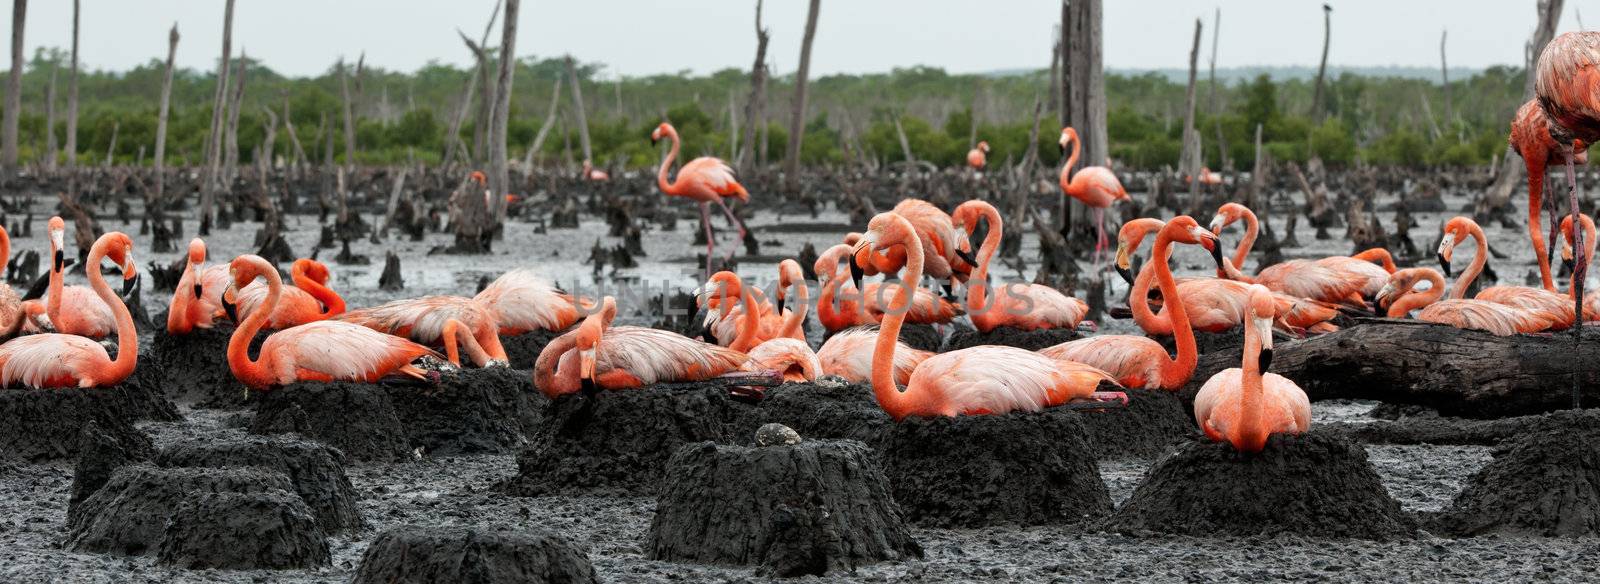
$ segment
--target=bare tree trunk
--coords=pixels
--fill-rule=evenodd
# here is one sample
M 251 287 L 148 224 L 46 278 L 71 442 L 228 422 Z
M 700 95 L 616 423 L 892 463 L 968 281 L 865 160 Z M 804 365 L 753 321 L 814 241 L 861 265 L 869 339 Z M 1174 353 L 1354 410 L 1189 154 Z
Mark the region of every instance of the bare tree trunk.
M 728 125 L 727 134 L 729 137 L 729 145 L 728 160 L 737 160 L 740 134 L 738 123 L 737 108 L 737 99 L 734 90 L 730 89 L 728 93 L 727 107 Z
M 906 162 L 914 164 L 917 160 L 911 148 L 901 122 L 901 115 L 896 113 L 894 117 L 894 124 L 899 143 L 902 149 L 903 155 Z
M 1198 208 L 1198 191 L 1199 181 L 1198 172 L 1200 168 L 1200 140 L 1194 125 L 1194 118 L 1196 107 L 1196 86 L 1198 53 L 1202 34 L 1202 21 L 1196 19 L 1190 59 L 1182 142 L 1182 153 L 1179 171 L 1189 183 L 1190 198 L 1189 202 L 1191 207 Z
M 353 172 L 355 164 L 356 136 L 355 131 L 356 125 L 352 92 L 349 86 L 350 82 L 345 70 L 345 66 L 341 59 L 339 67 L 341 80 L 341 89 L 343 100 L 342 112 L 344 133 L 345 167 L 348 172 Z M 364 53 L 357 65 L 357 82 L 358 88 L 360 83 L 361 65 L 364 61 Z
M 1232 164 L 1221 126 L 1221 114 L 1217 100 L 1217 84 L 1215 74 L 1220 33 L 1220 6 L 1215 11 L 1213 30 L 1213 43 L 1209 62 L 1208 103 L 1208 111 L 1212 117 L 1216 146 L 1218 150 L 1222 168 L 1231 168 Z
M 120 128 L 120 121 L 114 121 L 112 134 L 110 139 L 105 161 L 104 166 L 108 167 L 112 166 L 113 162 L 117 139 Z
M 56 108 L 57 94 L 56 83 L 58 63 L 52 59 L 50 78 L 46 92 L 46 118 L 45 122 L 46 140 L 46 149 L 44 161 L 44 167 L 48 170 L 54 170 L 57 165 L 58 150 L 59 146 L 55 129 L 57 115 Z
M 1501 158 L 1496 180 L 1485 192 L 1473 210 L 1479 219 L 1487 217 L 1492 210 L 1502 208 L 1508 203 L 1513 192 L 1522 185 L 1526 171 L 1519 157 L 1511 156 L 1508 149 L 1506 155 Z M 1532 71 L 1539 55 L 1554 36 L 1563 8 L 1563 0 L 1538 0 L 1538 24 L 1525 47 L 1525 71 Z M 1525 75 L 1523 101 L 1533 98 L 1535 75 Z
M 292 122 L 290 102 L 286 91 L 283 95 L 283 123 L 293 149 L 293 160 L 294 174 L 297 178 L 303 171 L 303 167 L 308 164 L 308 159 Z
M 228 108 L 224 147 L 224 168 L 222 174 L 222 185 L 232 185 L 237 175 L 237 167 L 239 159 L 238 140 L 238 127 L 246 83 L 246 73 L 248 66 L 248 58 L 245 51 L 241 49 L 241 55 L 237 62 L 237 72 L 231 88 L 232 94 Z
M 1102 0 L 1080 0 L 1083 9 L 1080 31 L 1082 56 L 1079 61 L 1086 66 L 1079 82 L 1085 86 L 1085 128 L 1083 132 L 1085 138 L 1084 153 L 1084 166 L 1105 164 L 1109 157 L 1109 141 L 1106 121 L 1107 111 L 1102 59 Z
M 556 79 L 549 107 L 544 121 L 529 148 L 528 159 L 530 163 L 541 149 L 543 144 L 556 123 L 558 106 L 560 100 L 562 79 L 559 75 Z
M 3 138 L 0 138 L 0 165 L 4 168 L 5 174 L 4 178 L 8 179 L 16 171 L 18 162 L 18 133 L 21 109 L 21 82 L 25 60 L 24 36 L 27 0 L 13 0 L 13 22 L 11 44 L 11 65 L 8 80 L 3 113 Z
M 565 67 L 570 86 L 573 105 L 579 132 L 580 144 L 583 155 L 583 163 L 592 165 L 592 149 L 589 131 L 581 89 L 581 83 L 577 76 L 573 59 L 569 54 L 565 59 Z M 509 78 L 504 72 L 504 67 L 502 67 L 502 75 Z
M 736 156 L 735 166 L 738 172 L 743 173 L 748 169 L 747 162 L 752 158 L 758 125 L 764 125 L 762 108 L 764 103 L 768 70 L 766 66 L 766 53 L 770 36 L 767 30 L 761 26 L 762 0 L 757 1 L 755 27 L 758 41 L 756 55 L 751 71 L 751 94 L 745 108 L 745 125 L 742 143 L 743 147 Z
M 213 219 L 216 190 L 217 168 L 220 156 L 221 139 L 219 133 L 226 107 L 226 101 L 231 55 L 231 40 L 234 0 L 226 0 L 224 24 L 222 55 L 217 74 L 217 82 L 210 128 L 206 145 L 207 150 L 201 185 L 201 213 L 199 234 L 203 236 L 209 235 Z M 73 155 L 69 152 L 69 162 Z
M 475 101 L 475 93 L 478 83 L 478 77 L 469 75 L 467 82 L 459 101 L 457 109 L 453 117 L 445 138 L 446 148 L 441 164 L 443 166 L 449 166 L 455 159 L 458 152 L 459 137 L 461 128 L 472 105 Z M 470 48 L 474 46 L 462 33 L 462 38 Z M 464 152 L 460 155 L 470 158 L 471 152 Z
M 506 213 L 505 197 L 501 195 L 511 192 L 508 167 L 507 143 L 509 112 L 516 58 L 515 47 L 520 0 L 506 0 L 504 10 L 503 34 L 500 48 L 499 71 L 495 86 L 496 97 L 491 117 L 490 156 L 490 183 L 493 188 L 492 206 L 493 224 L 498 225 L 504 221 Z M 586 126 L 583 131 L 587 137 Z
M 820 0 L 810 0 L 807 20 L 802 44 L 799 68 L 796 75 L 796 93 L 793 105 L 788 146 L 785 163 L 785 181 L 795 180 L 799 172 L 800 151 L 802 147 L 807 103 L 808 77 L 812 50 L 820 5 Z
M 1262 139 L 1262 124 L 1257 123 L 1255 129 L 1254 164 L 1253 162 L 1250 187 L 1245 205 L 1253 209 L 1261 209 L 1260 202 L 1260 191 L 1265 183 L 1264 170 L 1261 145 Z
M 489 55 L 490 48 L 486 45 L 489 31 L 486 27 L 484 41 L 473 47 L 469 42 L 469 48 L 474 51 L 479 78 L 479 84 L 482 88 L 474 131 L 474 159 L 480 165 L 487 166 L 493 163 L 488 161 L 490 146 L 489 147 L 493 108 L 496 97 L 495 77 L 491 76 L 490 67 L 493 58 Z
M 76 167 L 77 159 L 78 78 L 79 60 L 78 52 L 79 44 L 79 25 L 80 9 L 79 0 L 73 0 L 73 27 L 68 88 L 68 105 L 65 142 L 67 168 L 71 169 Z
M 154 156 L 155 187 L 153 196 L 146 199 L 146 214 L 151 217 L 152 223 L 160 218 L 160 210 L 165 200 L 165 168 L 164 164 L 168 121 L 170 112 L 171 92 L 175 67 L 175 52 L 180 38 L 176 22 L 169 32 L 169 52 L 166 60 L 158 115 Z
M 1451 95 L 1451 88 L 1448 73 L 1448 66 L 1446 54 L 1446 50 L 1447 30 L 1443 30 L 1441 34 L 1440 47 L 1442 87 L 1445 107 L 1445 122 L 1447 128 L 1455 128 L 1455 120 Z
M 1059 22 L 1054 27 L 1054 33 L 1055 41 L 1052 48 L 1049 75 L 1049 111 L 1056 112 L 1064 119 L 1062 97 L 1064 88 L 1061 79 L 1061 61 L 1063 53 L 1062 42 L 1062 30 Z
M 1323 103 L 1324 83 L 1327 60 L 1331 38 L 1331 5 L 1323 4 L 1325 20 L 1325 30 L 1324 43 L 1316 81 L 1312 110 L 1312 115 L 1315 122 L 1320 123 L 1323 118 Z

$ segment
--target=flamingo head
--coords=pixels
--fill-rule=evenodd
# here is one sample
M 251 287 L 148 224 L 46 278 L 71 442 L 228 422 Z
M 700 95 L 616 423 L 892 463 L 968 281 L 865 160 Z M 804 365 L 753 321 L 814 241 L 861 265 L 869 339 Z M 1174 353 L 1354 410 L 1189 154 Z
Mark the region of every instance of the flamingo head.
M 676 131 L 670 123 L 662 122 L 657 127 L 652 133 L 651 136 L 652 146 L 660 140 L 666 137 L 676 135 Z
M 1158 219 L 1152 218 L 1137 218 L 1125 222 L 1119 230 L 1117 238 L 1118 244 L 1115 263 L 1117 272 L 1129 285 L 1133 284 L 1134 280 L 1131 270 L 1131 257 L 1148 233 L 1162 229 L 1166 223 Z
M 985 141 L 980 141 L 975 148 L 986 154 L 991 151 L 989 144 Z
M 596 351 L 606 328 L 614 318 L 617 310 L 614 297 L 606 296 L 602 301 L 600 309 L 588 315 L 576 331 L 575 347 L 578 352 L 580 385 L 584 392 L 591 392 L 597 389 L 594 379 L 596 364 Z
M 469 180 L 476 182 L 481 186 L 487 185 L 487 177 L 482 171 L 473 171 L 469 176 Z
M 909 243 L 918 237 L 908 220 L 902 216 L 891 211 L 877 214 L 869 223 L 868 230 L 855 245 L 851 268 L 852 276 L 858 290 L 861 289 L 861 277 L 864 273 L 863 267 L 873 254 L 880 254 L 893 246 L 906 246 L 906 259 L 912 256 Z
M 1220 239 L 1212 232 L 1200 227 L 1193 218 L 1186 216 L 1179 216 L 1166 223 L 1161 234 L 1174 242 L 1199 245 L 1210 252 L 1218 267 L 1222 266 Z
M 799 263 L 792 259 L 785 259 L 778 265 L 779 271 L 778 288 L 775 293 L 775 309 L 778 314 L 783 314 L 789 289 L 797 285 L 804 286 L 804 273 Z
M 299 258 L 293 263 L 291 269 L 291 273 L 297 273 L 319 284 L 326 284 L 331 276 L 329 268 L 323 263 L 319 261 L 307 258 Z
M 1257 356 L 1259 371 L 1264 372 L 1269 371 L 1273 353 L 1273 337 L 1272 333 L 1276 310 L 1276 302 L 1273 293 L 1265 287 L 1259 284 L 1252 284 L 1248 292 L 1249 314 L 1250 324 L 1254 329 L 1255 334 L 1260 340 L 1260 351 Z
M 813 264 L 813 271 L 819 282 L 825 285 L 837 275 L 838 266 L 851 251 L 852 245 L 841 243 L 833 246 L 824 251 Z
M 200 280 L 200 273 L 203 269 L 203 263 L 206 257 L 206 248 L 204 242 L 199 238 L 193 238 L 188 246 L 187 259 L 187 267 L 193 276 L 192 292 L 196 299 L 202 296 L 202 286 Z
M 1378 305 L 1381 309 L 1387 309 L 1404 296 L 1413 291 L 1414 287 L 1424 279 L 1436 280 L 1441 283 L 1443 279 L 1432 268 L 1418 267 L 1398 270 L 1392 274 L 1387 282 L 1375 297 Z
M 1564 215 L 1559 226 L 1563 235 L 1561 255 L 1563 262 L 1571 262 L 1574 258 L 1573 245 L 1576 235 L 1573 229 L 1572 215 Z M 1594 236 L 1596 229 L 1594 221 L 1591 217 L 1585 214 L 1579 214 L 1579 220 L 1583 227 L 1584 234 L 1588 236 L 1586 240 L 1586 246 L 1592 246 L 1595 242 Z
M 1072 141 L 1076 140 L 1078 136 L 1076 130 L 1070 127 L 1064 127 L 1058 140 L 1058 143 L 1063 153 L 1066 151 Z
M 231 320 L 238 321 L 237 306 L 237 297 L 240 289 L 245 287 L 258 278 L 262 277 L 269 271 L 276 273 L 272 265 L 263 258 L 253 254 L 246 254 L 236 257 L 229 265 L 229 285 L 224 291 L 222 297 L 222 307 Z
M 124 233 L 112 231 L 102 235 L 96 245 L 105 247 L 105 256 L 118 266 L 123 276 L 124 284 L 122 295 L 126 296 L 138 286 L 138 273 L 133 253 L 133 243 L 130 237 Z
M 730 271 L 719 271 L 711 276 L 705 285 L 695 291 L 698 305 L 704 308 L 719 308 L 727 304 L 729 298 L 739 298 L 742 293 L 742 281 L 737 275 Z M 708 321 L 712 319 L 709 315 Z
M 1214 216 L 1209 226 L 1209 230 L 1215 233 L 1220 233 L 1222 229 L 1244 218 L 1251 211 L 1243 205 L 1231 202 L 1222 205 Z M 1207 172 L 1204 168 L 1201 172 Z
M 1442 228 L 1443 235 L 1437 250 L 1437 256 L 1444 274 L 1448 277 L 1452 274 L 1451 264 L 1454 248 L 1467 238 L 1471 231 L 1471 226 L 1476 225 L 1470 218 L 1458 216 L 1448 221 Z
M 65 246 L 64 241 L 65 223 L 58 215 L 49 219 L 47 230 L 52 253 L 53 270 L 60 271 L 65 268 Z

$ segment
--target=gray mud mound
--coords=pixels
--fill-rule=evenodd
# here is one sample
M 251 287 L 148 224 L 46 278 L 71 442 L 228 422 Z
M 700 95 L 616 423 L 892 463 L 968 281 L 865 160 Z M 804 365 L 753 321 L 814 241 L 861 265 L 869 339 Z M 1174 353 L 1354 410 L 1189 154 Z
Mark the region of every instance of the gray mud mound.
M 549 401 L 535 389 L 529 372 L 501 367 L 463 369 L 444 373 L 438 385 L 429 387 L 406 385 L 383 386 L 405 430 L 410 446 L 431 455 L 451 455 L 516 452 L 527 444 L 526 433 L 536 428 L 542 416 L 542 407 Z
M 1062 343 L 1080 339 L 1083 336 L 1073 329 L 1045 329 L 1028 331 L 1002 326 L 985 333 L 963 328 L 953 333 L 945 344 L 944 351 L 951 351 L 985 345 L 995 345 L 1015 347 L 1035 351 Z
M 1227 352 L 1237 355 L 1243 344 L 1243 336 L 1242 329 L 1237 328 L 1227 331 L 1215 333 L 1201 331 L 1194 331 L 1198 355 L 1207 355 L 1218 352 Z M 1157 341 L 1170 353 L 1176 353 L 1176 345 L 1173 335 L 1146 335 Z M 1239 359 L 1235 358 L 1231 360 L 1237 367 Z
M 908 323 L 903 325 L 898 339 L 907 346 L 914 349 L 933 352 L 938 352 L 945 342 L 943 336 L 933 325 Z M 824 333 L 824 343 L 834 333 Z M 869 329 L 876 330 L 877 326 L 870 326 Z M 947 329 L 955 325 L 946 325 Z M 970 330 L 964 328 L 958 330 Z
M 1243 454 L 1228 444 L 1199 440 L 1190 441 L 1155 462 L 1130 498 L 1104 523 L 1109 530 L 1132 534 L 1155 533 L 1200 536 L 1241 536 L 1292 533 L 1304 536 L 1385 540 L 1415 536 L 1416 523 L 1387 492 L 1361 446 L 1341 437 L 1315 431 L 1302 436 L 1274 435 L 1260 454 Z
M 1128 406 L 1103 410 L 1077 412 L 1083 421 L 1089 444 L 1099 459 L 1153 457 L 1169 451 L 1186 437 L 1199 436 L 1199 430 L 1177 392 L 1160 390 L 1124 389 L 1129 399 Z
M 585 553 L 558 535 L 536 531 L 484 530 L 462 527 L 428 527 L 400 526 L 380 533 L 364 553 L 353 582 L 357 584 L 427 584 L 445 582 L 464 584 L 590 584 L 598 581 L 592 565 Z
M 78 455 L 84 429 L 92 424 L 121 443 L 149 445 L 150 439 L 132 425 L 140 418 L 117 392 L 117 388 L 64 389 L 0 389 L 0 454 L 28 461 L 38 461 L 69 458 Z
M 1000 524 L 1067 524 L 1108 515 L 1113 507 L 1106 487 L 1099 475 L 1096 459 L 1078 415 L 1064 411 L 920 419 L 911 417 L 886 429 L 879 448 L 894 496 L 908 520 L 928 527 L 970 527 Z
M 159 549 L 167 522 L 182 503 L 205 494 L 230 492 L 257 493 L 275 490 L 293 494 L 293 484 L 281 473 L 256 469 L 158 468 L 146 465 L 132 465 L 117 469 L 103 487 L 83 501 L 67 528 L 66 547 L 75 551 L 142 555 Z
M 189 569 L 305 569 L 330 565 L 331 556 L 326 536 L 311 511 L 296 494 L 281 491 L 247 493 L 229 492 L 204 494 L 185 501 L 172 513 L 157 553 L 158 565 Z
M 210 329 L 196 329 L 187 335 L 168 335 L 163 327 L 154 334 L 149 362 L 156 366 L 151 376 L 157 378 L 159 386 L 166 396 L 175 401 L 194 407 L 227 409 L 245 407 L 250 396 L 248 388 L 233 376 L 226 357 L 227 345 L 234 328 L 231 324 L 219 323 L 217 327 Z M 255 356 L 268 333 L 264 331 L 257 336 L 251 346 L 250 354 Z M 141 360 L 140 369 L 144 368 L 146 362 Z
M 564 396 L 551 403 L 542 428 L 530 440 L 530 446 L 518 455 L 518 474 L 504 486 L 515 496 L 539 496 L 559 493 L 652 495 L 658 487 L 667 459 L 682 445 L 705 441 L 734 442 L 736 433 L 752 407 L 734 400 L 726 388 L 717 383 L 659 385 L 642 389 L 603 391 L 587 396 L 581 394 Z
M 746 435 L 750 435 L 764 423 L 779 423 L 794 429 L 802 436 L 809 439 L 854 439 L 876 446 L 885 428 L 894 423 L 881 409 L 868 386 L 824 379 L 812 384 L 787 384 L 767 390 L 764 398 L 751 413 Z
M 526 370 L 533 369 L 539 355 L 548 343 L 566 332 L 538 331 L 532 331 L 523 334 L 507 336 L 503 335 L 499 338 L 505 350 L 511 367 L 515 369 Z
M 409 444 L 408 431 L 400 420 L 386 389 L 375 384 L 335 382 L 331 383 L 298 383 L 260 393 L 256 413 L 248 431 L 257 434 L 295 433 L 338 449 L 351 460 L 374 462 L 397 462 L 414 460 L 413 449 Z
M 299 495 L 324 530 L 329 532 L 360 527 L 361 522 L 355 490 L 346 474 L 340 452 L 321 444 L 284 437 L 226 437 L 219 441 L 192 442 L 175 445 L 159 453 L 154 459 L 158 465 L 170 467 L 223 468 L 252 467 L 275 471 L 287 476 L 293 486 L 292 492 Z
M 857 441 L 807 441 L 799 444 L 758 447 L 726 446 L 708 442 L 684 446 L 670 459 L 648 538 L 648 554 L 652 559 L 713 564 L 759 565 L 763 574 L 787 577 L 853 570 L 858 566 L 923 554 L 897 509 L 884 476 L 871 450 Z
M 114 386 L 99 389 L 103 396 L 116 402 L 114 406 L 115 410 L 131 420 L 171 422 L 181 420 L 182 416 L 175 405 L 163 392 L 159 366 L 148 365 L 148 354 L 141 353 L 140 359 L 133 375 L 121 383 Z
M 82 502 L 103 487 L 117 469 L 135 463 L 148 460 L 155 454 L 149 440 L 124 440 L 106 432 L 93 422 L 84 428 L 81 438 L 78 459 L 74 469 L 72 487 L 68 507 L 68 523 L 76 522 Z
M 1600 534 L 1600 411 L 1564 412 L 1553 413 L 1495 449 L 1492 461 L 1469 480 L 1466 487 L 1436 521 L 1440 531 L 1467 536 L 1495 533 L 1558 537 L 1592 536 Z

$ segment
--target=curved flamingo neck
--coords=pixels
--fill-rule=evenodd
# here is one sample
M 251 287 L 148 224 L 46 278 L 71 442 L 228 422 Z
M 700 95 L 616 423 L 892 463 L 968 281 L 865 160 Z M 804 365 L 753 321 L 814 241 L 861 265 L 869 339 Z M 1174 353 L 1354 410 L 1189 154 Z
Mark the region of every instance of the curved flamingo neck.
M 785 319 L 783 328 L 779 336 L 783 337 L 804 339 L 803 324 L 809 310 L 809 289 L 803 278 L 792 282 L 797 287 L 796 296 L 799 301 L 797 305 L 790 309 L 790 313 Z
M 671 166 L 680 152 L 680 139 L 675 129 L 668 126 L 666 134 L 671 141 L 671 148 L 662 162 L 658 172 L 657 183 L 660 190 L 668 194 L 679 194 L 676 183 L 669 183 L 668 179 Z
M 59 262 L 55 261 L 55 256 L 63 251 L 55 244 L 55 239 L 52 235 L 49 239 L 51 243 L 49 260 L 51 264 L 48 288 L 48 299 L 46 305 L 46 313 L 52 324 L 57 327 L 61 326 L 60 317 L 62 302 L 64 276 Z
M 1260 368 L 1259 358 L 1263 343 L 1256 326 L 1250 325 L 1245 327 L 1245 337 L 1243 349 L 1239 427 L 1236 434 L 1240 443 L 1235 446 L 1242 450 L 1259 451 L 1264 445 L 1269 433 L 1262 423 L 1262 414 L 1263 374 Z
M 105 281 L 104 277 L 99 268 L 101 262 L 106 254 L 106 247 L 111 241 L 103 236 L 92 248 L 87 258 L 86 275 L 93 290 L 111 309 L 117 323 L 118 355 L 111 362 L 106 381 L 113 380 L 120 382 L 132 374 L 137 364 L 138 342 L 137 331 L 130 312 L 122 300 Z
M 997 252 L 1003 238 L 1003 221 L 999 213 L 992 205 L 982 204 L 979 211 L 990 226 L 979 251 L 979 265 L 968 280 L 976 283 L 968 294 L 968 313 L 976 315 L 985 314 L 986 297 L 988 289 L 987 278 L 993 257 Z
M 1474 224 L 1469 226 L 1468 234 L 1476 241 L 1476 254 L 1468 268 L 1457 280 L 1451 291 L 1450 298 L 1455 299 L 1461 299 L 1465 298 L 1467 290 L 1484 269 L 1487 262 L 1488 248 L 1486 237 L 1480 227 Z
M 1253 247 L 1259 233 L 1259 221 L 1257 215 L 1247 207 L 1243 207 L 1243 218 L 1246 223 L 1246 232 L 1236 248 L 1233 261 L 1236 270 L 1244 266 Z
M 742 282 L 736 275 L 732 275 L 732 284 L 740 289 L 739 302 L 744 308 L 744 314 L 739 326 L 739 330 L 729 348 L 741 352 L 747 352 L 759 343 L 760 310 L 756 303 L 754 295 Z
M 2 226 L 0 226 L 0 277 L 4 277 L 6 269 L 9 265 L 10 258 L 11 244 L 8 231 Z
M 1189 318 L 1167 261 L 1170 251 L 1171 238 L 1163 231 L 1156 240 L 1153 253 L 1155 274 L 1173 330 L 1177 351 L 1176 359 L 1163 359 L 1160 370 L 1160 384 L 1163 389 L 1175 390 L 1186 384 L 1192 376 L 1198 359 L 1196 342 Z
M 1529 196 L 1528 200 L 1529 226 L 1529 234 L 1537 262 L 1543 287 L 1548 291 L 1558 292 L 1552 273 L 1541 224 L 1542 208 L 1542 188 L 1545 176 L 1545 164 L 1544 157 L 1529 157 L 1525 161 L 1527 167 Z
M 1429 290 L 1424 292 L 1417 292 L 1411 289 L 1398 300 L 1392 304 L 1387 314 L 1391 318 L 1406 318 L 1410 311 L 1429 305 L 1439 300 L 1445 293 L 1445 283 L 1442 276 L 1430 270 L 1422 272 L 1422 278 L 1432 284 Z
M 268 284 L 268 293 L 263 303 L 258 309 L 251 312 L 239 325 L 231 335 L 227 351 L 228 360 L 235 377 L 248 386 L 260 388 L 269 386 L 274 382 L 266 363 L 270 353 L 263 351 L 258 360 L 251 360 L 248 354 L 249 346 L 277 306 L 282 294 L 283 282 L 275 269 L 263 259 L 253 257 L 248 260 L 258 271 L 258 276 L 265 276 Z
M 1225 257 L 1222 264 L 1218 269 L 1220 278 L 1227 279 L 1252 284 L 1256 282 L 1255 277 L 1250 276 L 1240 271 L 1233 260 Z
M 1168 334 L 1173 330 L 1170 313 L 1157 314 L 1151 309 L 1149 301 L 1149 291 L 1154 274 L 1154 264 L 1161 256 L 1153 255 L 1151 260 L 1145 263 L 1136 277 L 1129 295 L 1129 304 L 1135 323 L 1148 334 Z M 1153 220 L 1151 229 L 1137 231 L 1130 235 L 1130 244 L 1135 251 L 1151 230 L 1158 231 L 1164 228 L 1164 222 Z M 1168 302 L 1164 296 L 1163 303 Z
M 193 296 L 193 284 L 199 276 L 195 269 L 195 263 L 185 260 L 185 269 L 180 278 L 179 284 L 174 292 L 173 299 L 169 308 L 167 320 L 167 333 L 182 334 L 190 332 L 194 326 L 189 317 L 191 303 L 197 300 Z
M 1368 262 L 1379 263 L 1387 273 L 1393 274 L 1398 268 L 1393 259 L 1392 255 L 1386 248 L 1380 247 L 1374 247 L 1358 253 L 1351 257 L 1355 259 Z
M 902 392 L 896 387 L 893 370 L 894 356 L 900 332 L 911 306 L 913 291 L 919 286 L 924 268 L 924 253 L 922 245 L 909 222 L 901 216 L 893 215 L 892 233 L 886 233 L 904 241 L 908 248 L 904 282 L 897 289 L 879 330 L 875 343 L 871 374 L 871 382 L 874 395 L 880 406 L 892 419 L 899 420 L 922 408 L 923 403 L 932 396 Z M 921 391 L 929 391 L 933 387 L 924 387 Z
M 1072 149 L 1070 155 L 1063 168 L 1062 177 L 1063 187 L 1070 190 L 1071 179 L 1075 174 L 1074 169 L 1079 159 L 1081 152 L 1081 143 L 1075 130 L 1069 128 L 1069 139 L 1072 144 Z
M 292 270 L 291 277 L 295 286 L 305 292 L 324 306 L 320 314 L 321 318 L 326 319 L 344 313 L 347 307 L 341 296 L 330 288 L 305 274 L 303 269 L 297 265 Z

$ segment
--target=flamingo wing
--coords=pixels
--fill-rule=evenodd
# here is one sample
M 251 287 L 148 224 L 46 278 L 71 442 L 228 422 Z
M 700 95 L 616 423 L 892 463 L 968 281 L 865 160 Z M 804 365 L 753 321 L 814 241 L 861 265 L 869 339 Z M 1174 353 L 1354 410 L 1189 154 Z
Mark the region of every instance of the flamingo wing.
M 1085 167 L 1076 174 L 1085 178 L 1080 179 L 1086 181 L 1091 191 L 1094 191 L 1097 199 L 1105 200 L 1105 204 L 1100 206 L 1108 206 L 1112 201 L 1129 199 L 1128 193 L 1120 181 L 1110 169 L 1100 166 Z
M 822 368 L 817 354 L 803 341 L 784 337 L 770 339 L 753 348 L 748 355 L 752 362 L 760 368 L 780 371 L 786 381 L 815 381 Z
M 568 328 L 578 320 L 579 312 L 572 296 L 558 289 L 529 269 L 521 268 L 511 270 L 503 274 L 473 298 L 486 307 L 504 332 L 521 332 L 535 330 L 559 331 Z
M 1102 381 L 1116 382 L 1110 374 L 1084 364 L 1052 359 L 1031 351 L 1005 346 L 980 346 L 935 355 L 927 359 L 912 373 L 909 392 L 930 387 L 937 388 L 935 395 L 942 396 L 943 402 L 935 405 L 944 409 L 937 413 L 948 416 L 961 414 L 1004 413 L 1014 411 L 1035 411 L 1091 395 Z
M 1538 315 L 1493 302 L 1474 300 L 1443 300 L 1424 307 L 1417 315 L 1418 320 L 1453 326 L 1459 328 L 1483 330 L 1498 336 L 1508 336 L 1523 332 L 1535 332 L 1549 328 L 1549 320 Z
M 1099 335 L 1063 343 L 1040 350 L 1040 354 L 1053 359 L 1075 362 L 1095 367 L 1109 373 L 1125 386 L 1149 388 L 1159 387 L 1163 381 L 1160 374 L 1161 365 L 1171 358 L 1160 343 L 1147 337 L 1135 335 Z
M 268 337 L 260 351 L 264 360 L 270 352 L 273 358 L 274 373 L 279 383 L 288 383 L 299 379 L 299 370 L 324 374 L 334 380 L 375 381 L 425 355 L 443 359 L 438 352 L 411 341 L 348 322 L 326 320 L 308 323 L 280 331 Z
M 860 326 L 840 331 L 829 338 L 816 353 L 823 374 L 838 376 L 851 382 L 862 383 L 870 381 L 874 349 L 877 337 L 877 326 Z M 897 340 L 892 366 L 895 382 L 900 386 L 908 383 L 912 372 L 933 353 L 912 348 Z
M 49 333 L 20 337 L 0 345 L 0 387 L 11 387 L 17 383 L 34 388 L 93 386 L 93 373 L 110 362 L 105 349 L 95 341 L 76 335 Z
M 747 203 L 750 195 L 737 180 L 734 170 L 722 160 L 714 157 L 699 157 L 685 164 L 679 171 L 677 181 L 681 183 L 686 180 L 690 181 L 691 185 L 720 196 L 734 196 Z
M 378 306 L 350 311 L 338 316 L 337 320 L 353 323 L 384 333 L 402 335 L 421 343 L 435 343 L 440 341 L 447 321 L 454 319 L 475 330 L 484 323 L 493 322 L 488 310 L 471 299 L 463 297 L 439 295 L 392 301 Z
M 671 382 L 700 381 L 741 369 L 751 360 L 745 353 L 694 340 L 672 332 L 642 327 L 616 326 L 606 329 L 596 351 L 596 376 L 613 371 L 625 372 L 637 379 L 642 386 Z

